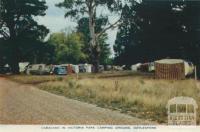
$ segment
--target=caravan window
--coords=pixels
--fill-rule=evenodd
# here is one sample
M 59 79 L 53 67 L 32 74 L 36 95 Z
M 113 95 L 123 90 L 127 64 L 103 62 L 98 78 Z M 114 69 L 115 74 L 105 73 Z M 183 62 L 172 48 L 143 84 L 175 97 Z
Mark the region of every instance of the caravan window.
M 42 70 L 42 65 L 39 65 L 39 68 L 37 69 Z

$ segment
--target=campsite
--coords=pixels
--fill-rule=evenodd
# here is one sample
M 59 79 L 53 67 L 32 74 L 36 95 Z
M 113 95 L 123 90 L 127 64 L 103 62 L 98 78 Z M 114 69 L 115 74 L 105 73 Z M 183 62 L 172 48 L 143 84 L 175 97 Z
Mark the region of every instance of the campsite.
M 180 0 L 175 1 L 169 0 L 81 0 L 0 0 L 0 124 L 31 125 L 57 124 L 74 125 L 78 124 L 99 125 L 187 125 L 200 125 L 200 20 L 200 1 Z
M 97 74 L 91 72 L 91 65 L 89 71 L 86 66 L 84 70 L 81 64 L 76 72 L 72 72 L 74 68 L 70 65 L 66 68 L 67 74 L 61 75 L 52 74 L 52 75 L 39 74 L 39 70 L 36 75 L 26 74 L 26 72 L 22 72 L 21 75 L 7 76 L 8 79 L 22 84 L 29 85 L 33 85 L 39 89 L 45 91 L 61 96 L 68 98 L 95 105 L 102 108 L 105 108 L 122 113 L 135 117 L 146 120 L 159 123 L 160 124 L 167 124 L 167 112 L 166 105 L 168 100 L 174 97 L 184 96 L 188 97 L 192 97 L 196 100 L 199 100 L 200 90 L 200 82 L 195 81 L 194 70 L 194 66 L 184 68 L 189 65 L 184 66 L 181 74 L 173 71 L 174 69 L 173 65 L 172 65 L 172 70 L 162 72 L 160 70 L 160 66 L 158 70 L 159 74 L 169 74 L 167 77 L 167 75 L 162 78 L 156 78 L 158 77 L 163 77 L 154 73 L 157 71 L 156 67 L 152 68 L 152 61 L 149 65 L 150 69 L 154 69 L 154 71 L 150 70 L 144 71 L 146 64 L 141 64 L 137 69 L 139 70 L 123 70 L 123 68 L 115 68 L 113 66 L 112 70 L 106 70 L 101 72 Z M 166 63 L 169 68 L 169 64 L 177 64 L 182 63 L 183 65 L 187 63 L 182 60 L 172 59 L 162 59 L 164 60 L 155 61 L 155 63 L 161 62 L 162 64 Z M 178 69 L 182 68 L 182 64 L 180 67 L 174 66 Z M 72 70 L 71 73 L 67 71 L 67 69 Z M 199 121 L 200 116 L 196 117 Z M 63 66 L 67 66 L 69 65 L 61 65 Z M 191 76 L 186 76 L 191 74 Z M 72 69 L 68 68 L 71 67 Z M 170 77 L 172 78 L 165 78 Z
M 75 75 L 63 76 L 39 76 L 31 75 L 12 76 L 8 77 L 10 80 L 24 84 L 29 85 L 33 85 L 42 90 L 47 91 L 54 94 L 77 100 L 91 104 L 97 105 L 99 107 L 106 108 L 133 116 L 142 119 L 156 122 L 160 124 L 167 124 L 167 112 L 166 105 L 168 100 L 174 97 L 181 96 L 185 96 L 192 97 L 197 100 L 199 106 L 200 83 L 192 79 L 178 80 L 156 80 L 152 75 L 132 72 L 122 71 L 117 71 L 115 72 L 111 72 L 96 74 L 81 73 L 78 77 L 74 74 Z M 198 116 L 198 121 L 200 118 L 200 116 Z

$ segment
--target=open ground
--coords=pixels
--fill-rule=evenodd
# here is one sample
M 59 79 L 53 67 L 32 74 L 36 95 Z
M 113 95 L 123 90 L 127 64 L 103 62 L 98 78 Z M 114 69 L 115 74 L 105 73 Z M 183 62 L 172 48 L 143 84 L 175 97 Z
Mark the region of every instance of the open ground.
M 65 76 L 26 76 L 22 75 L 18 76 L 13 76 L 7 77 L 10 79 L 19 83 L 33 85 L 39 89 L 61 96 L 75 100 L 92 104 L 99 106 L 97 107 L 106 108 L 115 111 L 117 111 L 130 116 L 139 118 L 145 120 L 156 122 L 163 124 L 167 123 L 167 112 L 166 105 L 169 99 L 179 96 L 185 96 L 194 98 L 200 107 L 200 87 L 199 83 L 191 79 L 183 80 L 157 80 L 153 78 L 150 74 L 144 76 L 144 74 L 139 74 L 128 72 L 116 72 L 114 73 L 88 74 L 73 75 Z M 200 116 L 198 114 L 197 118 L 199 123 Z M 197 112 L 200 112 L 199 108 Z

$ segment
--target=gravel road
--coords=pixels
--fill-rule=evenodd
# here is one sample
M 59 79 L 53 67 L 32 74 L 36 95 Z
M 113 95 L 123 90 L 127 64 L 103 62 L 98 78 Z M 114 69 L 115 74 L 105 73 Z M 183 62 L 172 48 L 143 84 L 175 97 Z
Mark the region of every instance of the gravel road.
M 97 107 L 97 106 L 69 99 L 46 92 L 38 89 L 33 86 L 24 85 L 13 82 L 8 80 L 4 78 L 0 78 L 0 124 L 28 124 L 26 125 L 35 124 L 40 125 L 44 124 L 75 125 L 107 125 L 105 124 L 114 125 L 122 124 L 125 125 L 129 125 L 144 124 L 142 125 L 151 124 L 156 124 L 151 122 L 132 117 L 124 114 L 119 113 L 119 112 Z

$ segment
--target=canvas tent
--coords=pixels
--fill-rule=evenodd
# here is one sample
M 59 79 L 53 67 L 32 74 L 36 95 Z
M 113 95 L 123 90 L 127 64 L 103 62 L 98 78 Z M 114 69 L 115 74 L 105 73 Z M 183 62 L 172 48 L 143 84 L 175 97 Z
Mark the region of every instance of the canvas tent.
M 155 61 L 155 77 L 158 79 L 176 79 L 180 80 L 181 79 L 185 79 L 185 70 L 184 61 L 180 59 L 165 59 L 161 60 Z

